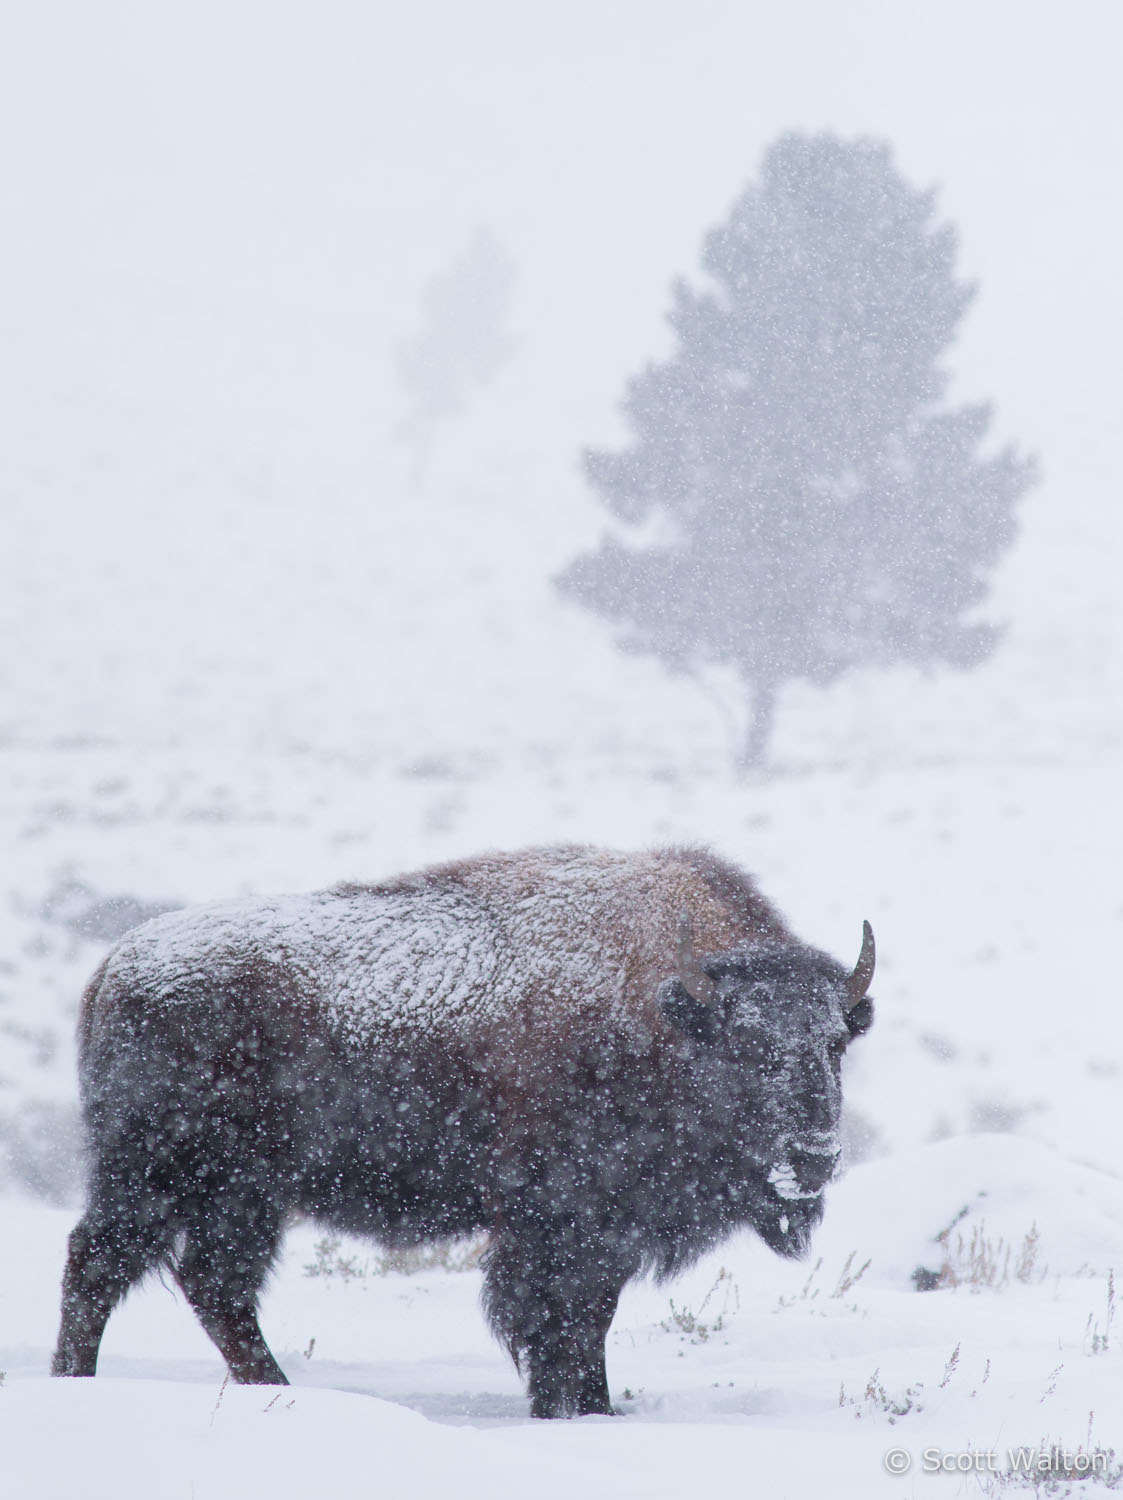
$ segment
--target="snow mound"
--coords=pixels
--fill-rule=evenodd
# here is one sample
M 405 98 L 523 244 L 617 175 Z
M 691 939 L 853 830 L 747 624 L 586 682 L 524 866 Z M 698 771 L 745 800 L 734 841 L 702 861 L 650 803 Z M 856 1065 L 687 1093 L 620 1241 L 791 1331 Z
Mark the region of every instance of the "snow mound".
M 919 1267 L 938 1272 L 947 1258 L 968 1283 L 972 1265 L 980 1272 L 993 1265 L 995 1280 L 1034 1279 L 1045 1273 L 1072 1275 L 1104 1273 L 1123 1258 L 1123 1180 L 1066 1158 L 1055 1151 L 1023 1137 L 1001 1134 L 959 1136 L 854 1167 L 833 1189 L 813 1253 L 830 1260 L 851 1249 L 871 1258 L 869 1281 L 898 1284 L 911 1281 Z

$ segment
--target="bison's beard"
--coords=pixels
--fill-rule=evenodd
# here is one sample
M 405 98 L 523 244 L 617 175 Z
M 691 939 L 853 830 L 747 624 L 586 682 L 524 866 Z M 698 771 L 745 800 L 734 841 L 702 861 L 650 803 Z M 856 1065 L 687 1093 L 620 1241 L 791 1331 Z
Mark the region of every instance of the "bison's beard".
M 823 1199 L 821 1194 L 793 1199 L 784 1199 L 767 1190 L 758 1203 L 752 1218 L 753 1227 L 768 1246 L 776 1253 L 786 1258 L 797 1259 L 805 1255 L 809 1247 L 812 1234 L 823 1215 Z

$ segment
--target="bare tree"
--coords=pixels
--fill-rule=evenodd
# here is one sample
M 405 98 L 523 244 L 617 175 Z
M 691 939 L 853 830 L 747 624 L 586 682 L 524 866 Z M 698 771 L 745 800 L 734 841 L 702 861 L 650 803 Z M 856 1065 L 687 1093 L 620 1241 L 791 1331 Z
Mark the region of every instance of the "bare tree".
M 422 326 L 414 337 L 396 348 L 398 379 L 410 402 L 410 411 L 395 433 L 413 452 L 415 482 L 420 481 L 438 428 L 463 409 L 473 390 L 490 382 L 514 354 L 516 342 L 506 328 L 515 273 L 512 262 L 487 229 L 480 229 L 444 273 L 433 278 L 424 289 Z

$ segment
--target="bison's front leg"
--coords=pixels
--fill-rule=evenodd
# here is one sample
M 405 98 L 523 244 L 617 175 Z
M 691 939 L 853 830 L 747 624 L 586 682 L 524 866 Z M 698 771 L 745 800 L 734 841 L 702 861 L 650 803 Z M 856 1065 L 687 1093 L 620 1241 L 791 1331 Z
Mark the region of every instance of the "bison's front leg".
M 571 1224 L 507 1224 L 493 1243 L 487 1257 L 484 1299 L 489 1321 L 527 1376 L 532 1416 L 546 1418 L 612 1413 L 605 1367 L 605 1342 L 622 1288 L 632 1271 L 619 1265 L 601 1247 Z

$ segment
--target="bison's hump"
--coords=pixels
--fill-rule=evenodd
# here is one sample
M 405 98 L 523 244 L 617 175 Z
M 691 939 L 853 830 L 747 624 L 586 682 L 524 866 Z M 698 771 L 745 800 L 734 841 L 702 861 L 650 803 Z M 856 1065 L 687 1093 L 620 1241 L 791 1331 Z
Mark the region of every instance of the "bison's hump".
M 255 1003 L 310 1007 L 341 1036 L 361 1037 L 405 1027 L 424 1030 L 452 1025 L 505 1004 L 503 941 L 484 911 L 454 894 L 426 893 L 423 899 L 408 893 L 348 896 L 330 893 L 227 901 L 191 908 L 156 918 L 130 934 L 111 955 L 104 978 L 117 995 L 128 994 L 162 1006 L 191 1004 L 208 995 L 214 1002 L 252 994 Z

